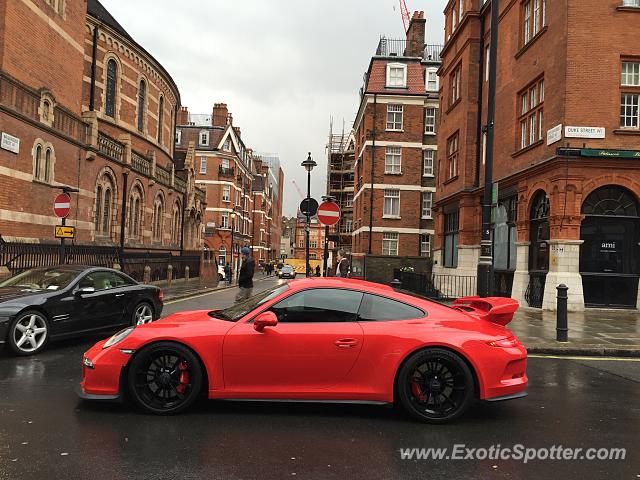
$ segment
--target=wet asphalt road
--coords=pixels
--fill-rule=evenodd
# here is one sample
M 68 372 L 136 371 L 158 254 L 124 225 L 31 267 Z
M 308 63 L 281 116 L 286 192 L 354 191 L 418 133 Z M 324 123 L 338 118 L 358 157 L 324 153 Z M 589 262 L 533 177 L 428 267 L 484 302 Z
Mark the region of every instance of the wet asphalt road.
M 274 479 L 293 478 L 316 479 L 424 479 L 428 478 L 481 479 L 561 478 L 566 479 L 637 479 L 640 475 L 640 362 L 626 361 L 532 358 L 529 367 L 530 388 L 528 398 L 497 404 L 479 404 L 453 425 L 432 426 L 416 423 L 390 408 L 374 406 L 202 401 L 187 413 L 170 418 L 145 415 L 129 405 L 82 403 L 73 391 L 81 376 L 80 359 L 95 338 L 53 344 L 35 358 L 14 358 L 5 351 L 0 354 L 0 479 L 171 479 Z M 462 443 L 468 448 L 509 447 L 517 444 L 537 448 L 559 445 L 574 447 L 626 447 L 626 460 L 596 461 L 533 461 L 526 464 L 513 460 L 401 460 L 399 448 L 452 447 Z M 233 289 L 165 306 L 165 312 L 227 305 L 233 300 Z M 267 288 L 273 281 L 258 283 L 256 289 Z

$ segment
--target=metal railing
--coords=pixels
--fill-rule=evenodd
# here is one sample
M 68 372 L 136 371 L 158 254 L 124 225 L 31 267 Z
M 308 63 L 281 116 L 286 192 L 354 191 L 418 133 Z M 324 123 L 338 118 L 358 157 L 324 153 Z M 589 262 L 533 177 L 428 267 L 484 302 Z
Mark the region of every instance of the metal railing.
M 54 109 L 54 115 L 53 128 L 62 133 L 83 143 L 86 143 L 88 135 L 89 126 L 80 119 L 74 116 L 60 107 L 56 106 Z
M 219 174 L 219 175 L 228 176 L 234 176 L 234 167 L 228 168 L 220 166 L 218 170 Z
M 547 272 L 541 272 L 529 271 L 529 282 L 525 294 L 525 299 L 529 307 L 538 308 L 542 308 Z
M 477 295 L 477 278 L 474 276 L 462 276 L 443 274 L 432 274 L 430 275 L 394 269 L 394 277 L 402 282 L 402 289 L 432 298 L 444 300 L 454 299 L 460 297 Z
M 385 37 L 381 37 L 378 46 L 376 50 L 376 56 L 404 56 L 404 51 L 405 53 L 407 43 L 406 39 L 390 39 Z
M 514 271 L 506 271 L 494 270 L 494 277 L 493 296 L 510 298 L 511 296 L 514 277 Z
M 124 146 L 120 143 L 105 134 L 99 131 L 97 141 L 98 145 L 98 149 L 100 153 L 110 158 L 119 162 L 122 162 L 124 157 Z

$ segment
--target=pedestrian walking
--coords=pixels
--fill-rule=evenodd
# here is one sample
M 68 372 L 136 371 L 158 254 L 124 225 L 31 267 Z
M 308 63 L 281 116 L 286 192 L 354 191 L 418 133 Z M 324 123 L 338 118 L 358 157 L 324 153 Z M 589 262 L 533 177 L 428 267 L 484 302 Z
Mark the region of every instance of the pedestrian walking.
M 231 281 L 231 272 L 230 263 L 229 265 L 228 261 L 224 267 L 224 273 L 225 279 L 230 285 Z
M 315 275 L 316 277 L 320 277 L 320 274 L 321 270 L 319 265 L 317 265 L 315 271 Z
M 250 249 L 244 246 L 241 250 L 242 260 L 238 280 L 239 291 L 235 299 L 237 303 L 248 298 L 252 295 L 254 268 L 254 261 L 251 255 Z
M 350 273 L 350 267 L 348 259 L 346 258 L 344 250 L 338 250 L 337 255 L 337 263 L 335 276 L 344 278 L 349 277 Z

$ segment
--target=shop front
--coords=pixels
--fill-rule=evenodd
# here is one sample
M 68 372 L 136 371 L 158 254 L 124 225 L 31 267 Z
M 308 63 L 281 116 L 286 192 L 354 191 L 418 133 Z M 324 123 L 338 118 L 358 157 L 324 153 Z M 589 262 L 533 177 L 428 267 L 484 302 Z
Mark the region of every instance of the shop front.
M 582 205 L 583 220 L 580 231 L 582 243 L 580 253 L 580 272 L 582 277 L 585 307 L 623 308 L 636 309 L 638 294 L 638 284 L 640 277 L 640 220 L 638 202 L 634 194 L 625 188 L 615 185 L 609 185 L 597 189 L 587 196 Z

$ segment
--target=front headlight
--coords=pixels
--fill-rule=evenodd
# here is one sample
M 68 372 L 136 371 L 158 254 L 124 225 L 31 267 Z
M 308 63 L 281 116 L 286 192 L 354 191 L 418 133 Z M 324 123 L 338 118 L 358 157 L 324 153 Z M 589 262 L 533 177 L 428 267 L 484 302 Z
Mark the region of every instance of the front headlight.
M 132 333 L 135 327 L 128 327 L 118 332 L 108 339 L 106 343 L 103 345 L 103 349 L 108 348 L 118 343 L 127 337 L 131 333 Z

